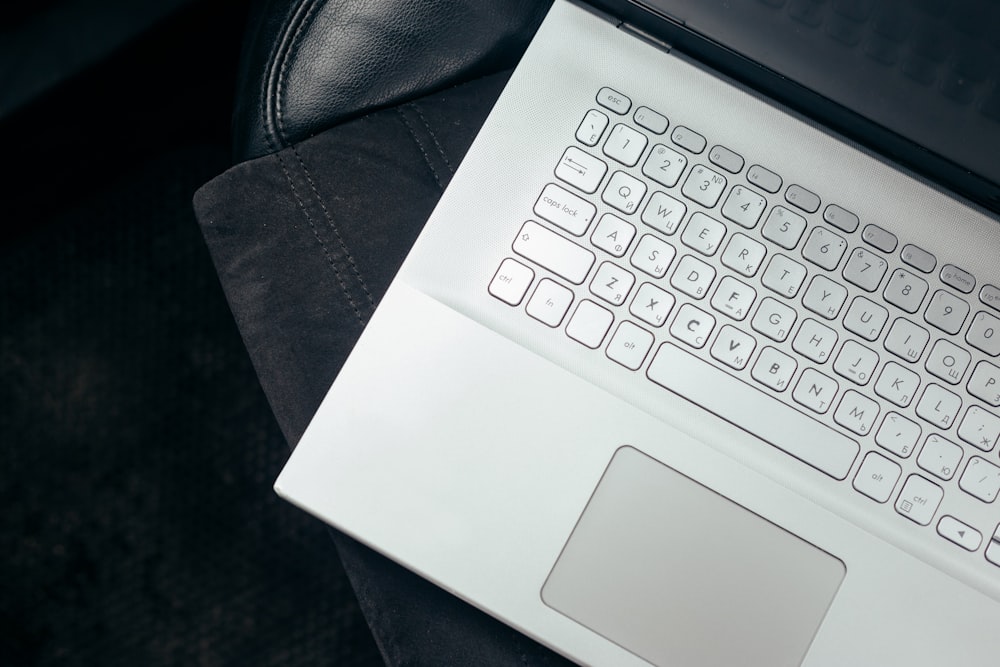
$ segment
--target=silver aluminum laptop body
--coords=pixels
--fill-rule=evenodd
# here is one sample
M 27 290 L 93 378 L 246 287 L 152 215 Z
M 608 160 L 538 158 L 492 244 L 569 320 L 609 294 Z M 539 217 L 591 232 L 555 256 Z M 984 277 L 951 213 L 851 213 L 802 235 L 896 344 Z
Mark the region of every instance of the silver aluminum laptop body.
M 1000 505 L 991 491 L 998 458 L 987 330 L 995 311 L 981 285 L 997 284 L 998 222 L 675 53 L 667 53 L 580 6 L 557 0 L 376 313 L 274 487 L 283 497 L 582 665 L 988 665 L 1000 657 Z M 902 338 L 886 343 L 896 320 L 930 333 L 917 364 L 904 358 Z M 818 277 L 844 298 L 831 319 L 803 302 Z M 753 301 L 739 316 L 718 295 L 725 277 L 753 288 Z M 753 225 L 727 204 L 737 186 L 766 200 Z M 854 254 L 886 263 L 876 288 L 847 268 Z M 858 298 L 882 324 L 874 339 L 846 314 Z M 900 293 L 923 287 L 912 279 L 886 292 L 899 271 L 926 284 L 927 293 L 914 315 Z M 780 256 L 808 272 L 794 292 L 770 264 Z M 935 255 L 935 268 L 928 273 L 901 258 L 906 243 Z M 822 198 L 814 214 L 785 199 L 791 183 Z M 944 308 L 970 307 L 958 334 L 949 334 Z M 891 252 L 877 248 L 887 239 L 863 234 L 871 221 L 899 242 Z M 738 234 L 744 250 L 766 249 L 751 275 L 752 253 L 724 255 Z M 832 269 L 813 233 L 844 249 Z M 826 355 L 805 346 L 828 332 L 837 338 Z M 823 220 L 828 203 L 859 217 L 857 230 L 836 211 Z M 633 164 L 627 143 L 640 134 L 647 142 Z M 872 372 L 864 352 L 848 359 L 844 349 L 867 349 L 879 357 Z M 791 326 L 773 325 L 771 315 L 791 316 L 774 303 L 795 310 Z M 676 154 L 686 161 L 675 183 L 666 175 Z M 693 133 L 708 139 L 702 153 L 685 149 Z M 672 224 L 661 211 L 672 202 L 685 210 Z M 927 314 L 939 291 L 958 298 Z M 961 381 L 949 381 L 945 357 L 962 368 Z M 770 194 L 767 173 L 783 178 L 781 190 Z M 715 147 L 725 147 L 746 161 L 737 166 Z M 794 239 L 784 235 L 801 220 L 807 224 Z

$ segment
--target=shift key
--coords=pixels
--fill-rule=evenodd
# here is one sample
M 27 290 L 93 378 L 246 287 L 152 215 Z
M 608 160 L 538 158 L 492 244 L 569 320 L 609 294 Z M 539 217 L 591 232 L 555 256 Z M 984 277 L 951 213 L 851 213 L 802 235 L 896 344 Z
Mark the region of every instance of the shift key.
M 513 244 L 514 252 L 562 277 L 573 284 L 582 284 L 595 261 L 595 254 L 533 221 L 529 221 L 524 223 Z

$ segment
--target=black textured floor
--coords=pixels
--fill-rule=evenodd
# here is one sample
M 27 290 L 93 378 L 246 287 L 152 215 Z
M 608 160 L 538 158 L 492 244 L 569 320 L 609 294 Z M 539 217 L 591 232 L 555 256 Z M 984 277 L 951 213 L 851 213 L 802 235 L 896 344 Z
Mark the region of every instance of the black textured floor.
M 9 667 L 55 665 L 163 666 L 336 665 L 368 667 L 382 663 L 323 526 L 276 498 L 270 487 L 288 452 L 257 382 L 233 323 L 191 209 L 194 189 L 229 166 L 228 125 L 243 18 L 232 11 L 238 0 L 202 4 L 93 75 L 50 96 L 42 105 L 0 127 L 6 169 L 0 177 L 0 666 Z
M 269 487 L 288 453 L 242 348 L 189 207 L 193 189 L 227 165 L 223 151 L 196 147 L 163 155 L 0 250 L 0 507 L 0 663 L 10 665 L 378 665 L 377 651 L 355 606 L 328 536 L 320 525 L 277 499 Z

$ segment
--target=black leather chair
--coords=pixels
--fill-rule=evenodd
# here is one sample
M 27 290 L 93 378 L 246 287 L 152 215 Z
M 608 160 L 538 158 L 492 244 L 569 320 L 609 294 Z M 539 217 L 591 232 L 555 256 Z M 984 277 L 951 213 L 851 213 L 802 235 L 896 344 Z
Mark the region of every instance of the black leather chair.
M 525 0 L 260 0 L 253 8 L 245 42 L 233 123 L 234 167 L 203 187 L 195 196 L 195 208 L 227 297 L 261 382 L 289 445 L 294 445 L 468 147 L 550 3 Z M 565 660 L 336 531 L 330 532 L 385 661 L 391 665 L 558 665 Z

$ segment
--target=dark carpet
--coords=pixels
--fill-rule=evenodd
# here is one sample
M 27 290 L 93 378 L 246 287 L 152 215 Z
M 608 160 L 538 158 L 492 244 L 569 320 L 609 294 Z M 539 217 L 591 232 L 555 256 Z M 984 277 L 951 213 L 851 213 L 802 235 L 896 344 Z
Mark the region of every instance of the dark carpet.
M 195 147 L 167 151 L 127 173 L 0 246 L 0 623 L 0 665 L 375 665 L 381 662 L 323 526 L 275 498 L 270 486 L 288 452 L 261 392 L 226 305 L 190 207 L 193 190 L 227 166 L 226 147 Z

